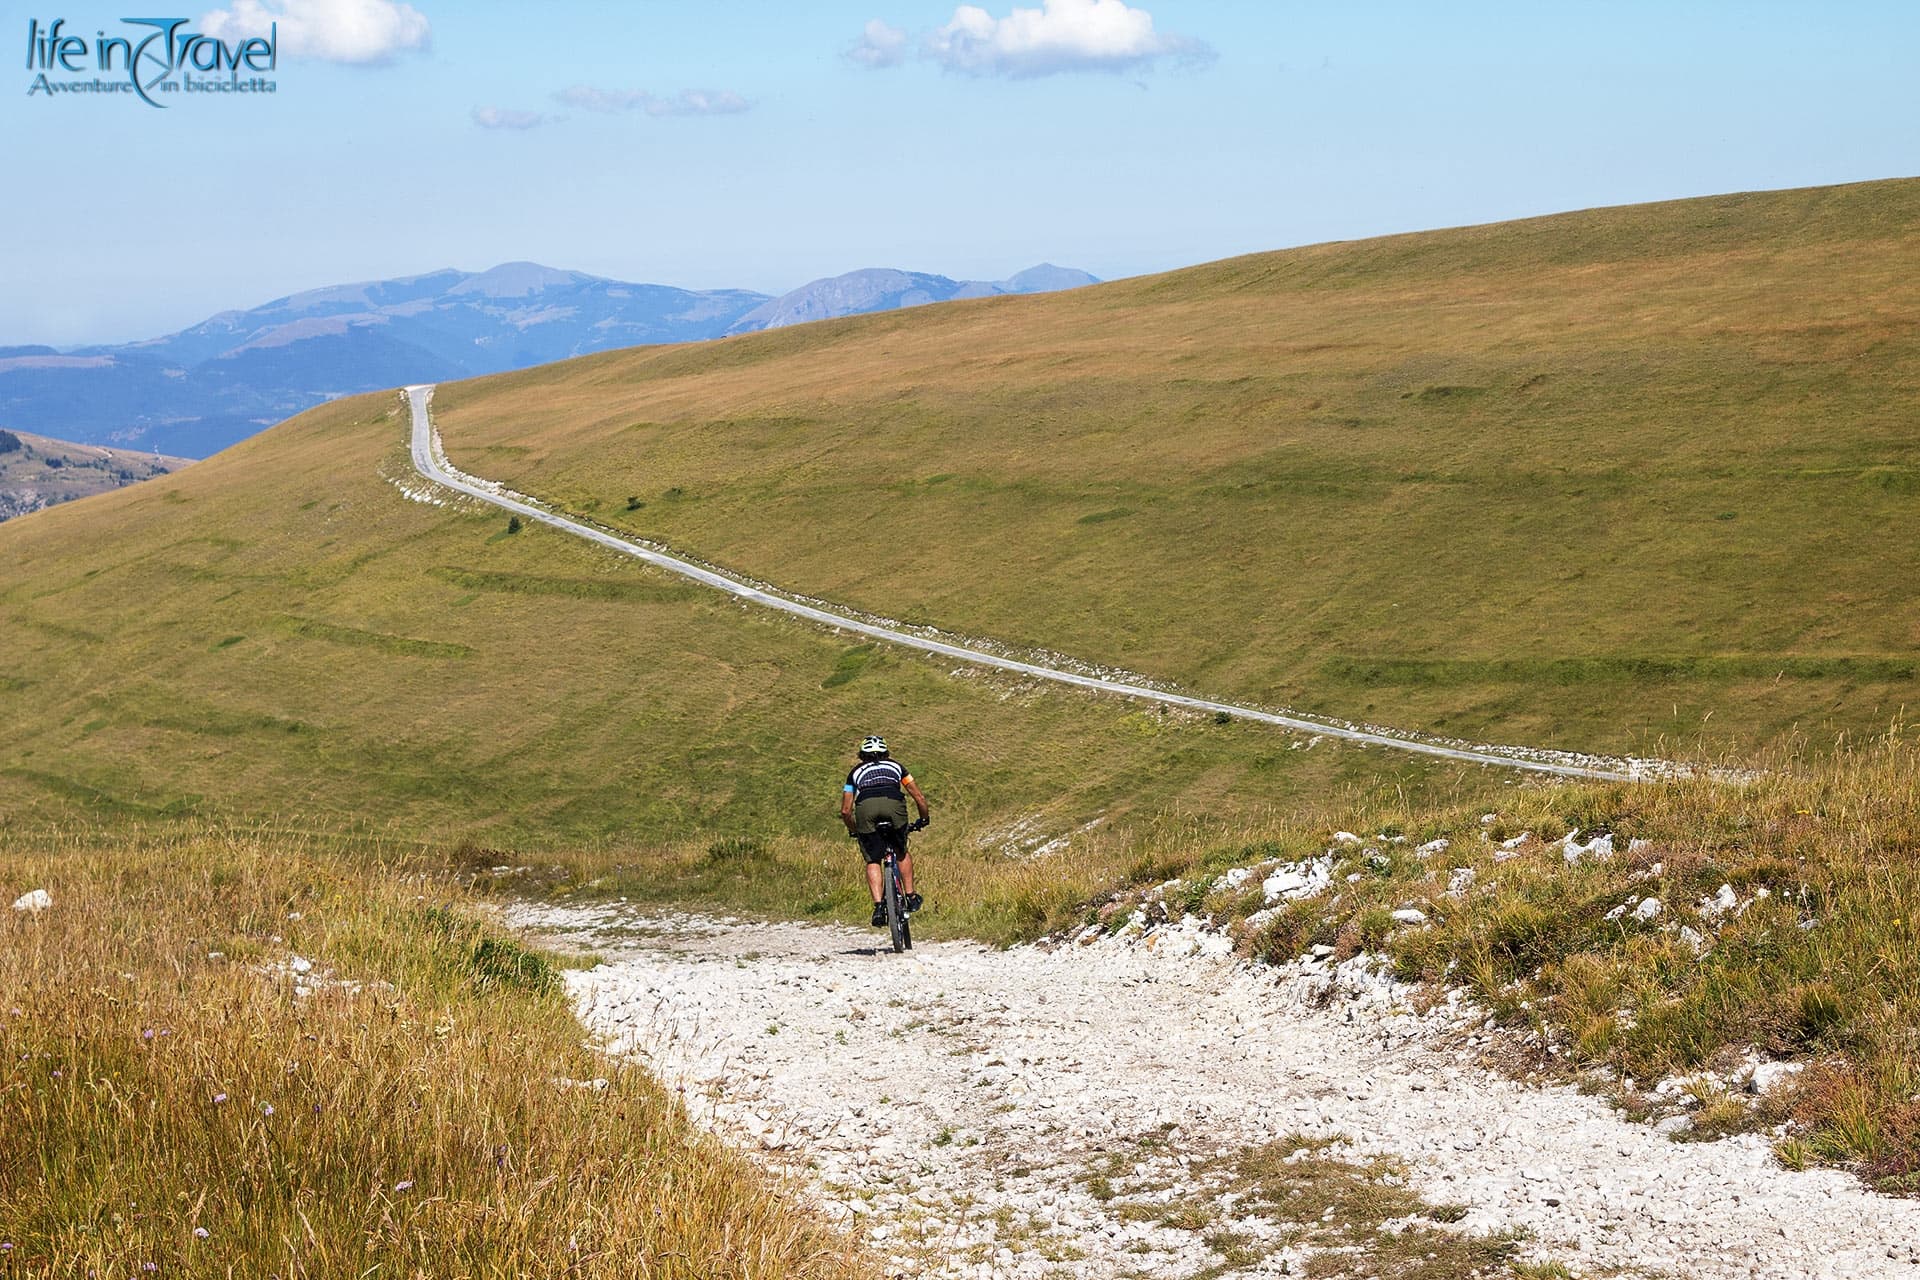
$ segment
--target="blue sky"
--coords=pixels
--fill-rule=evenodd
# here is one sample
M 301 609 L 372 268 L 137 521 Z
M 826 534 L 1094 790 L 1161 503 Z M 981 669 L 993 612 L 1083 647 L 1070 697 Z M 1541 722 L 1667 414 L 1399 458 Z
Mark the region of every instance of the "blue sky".
M 120 5 L 63 0 L 0 18 L 0 47 L 15 50 L 3 134 L 9 181 L 0 208 L 0 343 L 117 341 L 172 331 L 217 312 L 318 285 L 523 259 L 634 280 L 779 292 L 819 276 L 874 265 L 995 279 L 1044 259 L 1114 278 L 1295 244 L 1697 194 L 1920 174 L 1911 60 L 1920 43 L 1920 6 L 1908 4 L 1212 3 L 1178 0 L 989 0 L 970 14 L 951 2 L 527 4 L 376 0 L 236 0 L 215 14 L 183 7 L 200 31 L 237 33 L 264 14 L 283 22 L 275 94 L 147 107 L 123 95 L 29 96 L 27 24 L 62 17 L 81 35 L 119 26 Z

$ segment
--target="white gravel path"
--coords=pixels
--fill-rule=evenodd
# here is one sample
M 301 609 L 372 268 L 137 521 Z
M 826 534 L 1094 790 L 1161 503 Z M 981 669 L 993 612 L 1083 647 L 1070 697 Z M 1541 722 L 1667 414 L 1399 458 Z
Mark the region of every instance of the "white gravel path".
M 1567 777 L 1621 781 L 1688 774 L 1691 768 L 1672 762 L 1490 744 L 1459 744 L 1329 719 L 1315 719 L 1182 694 L 1089 671 L 1025 661 L 821 607 L 721 573 L 638 541 L 557 513 L 533 497 L 456 469 L 446 456 L 431 421 L 430 406 L 434 383 L 403 387 L 411 411 L 410 456 L 418 475 L 433 483 L 708 586 L 756 606 L 777 610 L 821 625 L 977 665 L 1057 683 L 1233 717 L 1350 742 L 1448 759 Z M 402 488 L 409 498 L 426 500 L 409 488 Z
M 831 1212 L 861 1217 L 868 1238 L 909 1276 L 1189 1276 L 1220 1260 L 1198 1231 L 1124 1219 L 1085 1185 L 1090 1172 L 1128 1165 L 1136 1188 L 1167 1184 L 1166 1197 L 1192 1190 L 1185 1165 L 1297 1132 L 1348 1136 L 1356 1156 L 1392 1155 L 1406 1161 L 1429 1201 L 1470 1206 L 1460 1230 L 1527 1230 L 1537 1257 L 1558 1259 L 1583 1276 L 1615 1273 L 1685 1277 L 1920 1277 L 1920 1203 L 1877 1197 L 1840 1172 L 1786 1172 L 1757 1137 L 1681 1145 L 1570 1089 L 1525 1087 L 1476 1064 L 1463 1009 L 1416 1015 L 1379 983 L 1330 988 L 1327 970 L 1310 964 L 1278 972 L 1217 956 L 1217 941 L 1174 928 L 1141 942 L 998 951 L 968 943 L 922 944 L 906 957 L 875 949 L 875 932 L 648 914 L 617 905 L 515 908 L 515 925 L 596 949 L 608 962 L 568 978 L 582 1020 L 619 1050 L 641 1057 L 717 1130 L 805 1177 Z M 1271 1241 L 1275 1228 L 1226 1206 L 1216 1223 Z M 1280 1249 L 1244 1275 L 1298 1272 L 1299 1256 Z

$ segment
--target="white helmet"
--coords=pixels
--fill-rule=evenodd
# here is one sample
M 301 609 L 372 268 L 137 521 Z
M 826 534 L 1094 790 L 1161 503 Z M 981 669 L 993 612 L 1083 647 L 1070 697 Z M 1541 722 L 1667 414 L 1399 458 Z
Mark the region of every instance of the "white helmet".
M 863 757 L 882 757 L 888 754 L 888 747 L 883 737 L 876 735 L 869 735 L 862 742 L 859 749 L 859 754 Z

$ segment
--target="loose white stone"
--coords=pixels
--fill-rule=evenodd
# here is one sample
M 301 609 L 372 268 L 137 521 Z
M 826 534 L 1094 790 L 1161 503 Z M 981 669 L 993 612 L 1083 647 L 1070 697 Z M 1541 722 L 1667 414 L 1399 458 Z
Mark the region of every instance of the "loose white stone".
M 1277 1244 L 1259 1217 L 1240 1218 L 1210 1181 L 1216 1160 L 1290 1132 L 1346 1137 L 1334 1154 L 1361 1162 L 1394 1157 L 1426 1200 L 1471 1206 L 1459 1230 L 1527 1235 L 1526 1258 L 1567 1263 L 1579 1274 L 1636 1273 L 1654 1268 L 1703 1280 L 1895 1275 L 1920 1247 L 1920 1204 L 1875 1196 L 1840 1171 L 1787 1172 L 1760 1137 L 1680 1144 L 1569 1087 L 1526 1087 L 1482 1068 L 1478 1052 L 1505 1033 L 1471 1032 L 1484 1015 L 1456 989 L 1443 1000 L 1413 1002 L 1383 960 L 1365 955 L 1263 967 L 1185 950 L 1190 940 L 1217 937 L 1194 919 L 1076 945 L 997 950 L 966 943 L 926 943 L 899 957 L 863 930 L 640 916 L 632 907 L 539 905 L 509 909 L 576 950 L 600 952 L 608 963 L 565 978 L 588 1029 L 660 1076 L 702 1124 L 794 1178 L 868 1239 L 883 1225 L 888 1270 L 932 1280 L 1189 1276 L 1219 1264 L 1200 1233 L 1163 1226 L 1138 1210 L 1206 1194 L 1218 1228 Z M 1293 1245 L 1243 1274 L 1301 1274 L 1314 1249 Z M 1112 1200 L 1094 1200 L 1085 1179 L 1118 1157 Z
M 1263 892 L 1268 902 L 1304 888 L 1309 882 L 1306 876 L 1294 871 L 1279 871 L 1269 876 L 1263 883 Z
M 1758 1094 L 1766 1094 L 1804 1070 L 1806 1064 L 1799 1062 L 1764 1062 L 1754 1066 L 1745 1084 L 1749 1091 Z
M 14 911 L 36 915 L 52 907 L 52 897 L 45 889 L 37 888 L 21 896 L 11 904 Z
M 1634 910 L 1633 915 L 1641 921 L 1649 921 L 1661 914 L 1662 904 L 1658 898 L 1649 897 L 1642 900 Z
M 1564 861 L 1572 865 L 1583 860 L 1605 861 L 1611 859 L 1615 851 L 1611 834 L 1602 834 L 1583 844 L 1578 839 L 1578 831 L 1573 831 L 1563 838 L 1562 843 Z

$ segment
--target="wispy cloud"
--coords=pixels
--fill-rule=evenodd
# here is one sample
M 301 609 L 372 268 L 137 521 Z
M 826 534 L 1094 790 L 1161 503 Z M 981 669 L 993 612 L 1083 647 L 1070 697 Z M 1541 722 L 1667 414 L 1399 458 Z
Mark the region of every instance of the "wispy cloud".
M 910 50 L 910 35 L 904 28 L 894 26 L 880 19 L 873 19 L 866 24 L 861 36 L 845 52 L 845 56 L 855 63 L 874 69 L 894 67 L 905 61 Z
M 522 131 L 538 127 L 548 122 L 549 118 L 541 113 L 487 106 L 474 108 L 471 115 L 474 124 L 484 129 Z
M 1144 70 L 1165 59 L 1194 65 L 1212 60 L 1214 51 L 1201 40 L 1156 30 L 1152 14 L 1119 0 L 1043 0 L 1040 8 L 1013 8 L 1006 17 L 997 17 L 977 5 L 963 4 L 956 8 L 950 21 L 926 34 L 918 44 L 919 55 L 951 71 L 980 76 L 1030 78 L 1068 72 Z M 908 54 L 910 41 L 907 32 L 877 19 L 868 23 L 861 38 L 846 52 L 851 60 L 874 69 L 898 65 Z
M 210 11 L 199 18 L 196 30 L 223 40 L 264 34 L 277 23 L 280 49 L 289 56 L 360 65 L 389 62 L 402 52 L 425 49 L 431 41 L 431 27 L 426 17 L 410 5 L 396 0 L 235 0 L 229 7 Z
M 581 85 L 576 85 L 554 94 L 556 100 L 574 108 L 603 113 L 638 111 L 654 117 L 677 116 L 701 116 L 735 114 L 750 110 L 753 104 L 739 93 L 729 90 L 686 89 L 672 95 L 660 95 L 644 90 L 610 90 Z

